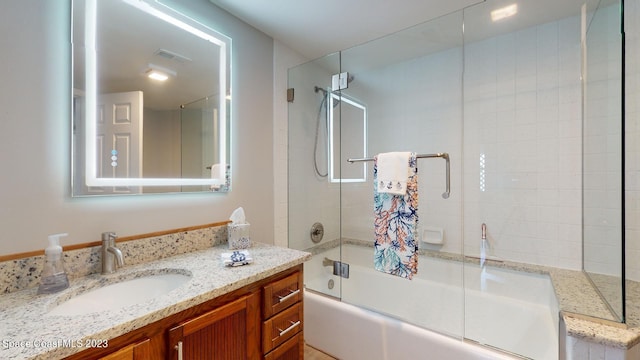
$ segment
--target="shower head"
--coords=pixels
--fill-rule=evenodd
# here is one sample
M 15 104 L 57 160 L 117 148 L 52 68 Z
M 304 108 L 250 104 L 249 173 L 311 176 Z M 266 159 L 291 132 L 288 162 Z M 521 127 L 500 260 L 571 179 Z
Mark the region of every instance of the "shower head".
M 329 91 L 324 89 L 317 86 L 316 87 L 315 85 L 314 90 L 315 93 L 322 92 L 323 96 L 323 98 L 322 103 L 324 104 L 327 100 Z M 334 108 L 337 107 L 340 102 L 340 100 L 332 97 L 333 101 L 333 106 Z M 333 94 L 333 92 L 330 93 Z
M 355 78 L 356 77 L 352 74 L 349 74 L 347 78 L 347 84 L 350 84 Z
M 328 91 L 320 87 L 316 86 L 314 88 L 314 92 L 317 93 L 320 91 L 321 91 L 325 96 L 327 92 Z
M 337 94 L 336 98 L 332 96 L 333 102 L 333 106 L 334 108 L 338 106 L 341 102 L 340 97 L 341 95 L 340 90 L 332 91 L 327 90 L 323 88 L 316 86 L 314 86 L 314 91 L 315 93 L 322 92 L 323 95 L 325 100 L 323 100 L 324 102 L 328 98 L 328 94 Z M 350 83 L 354 80 L 354 76 L 350 75 L 347 80 L 349 84 Z

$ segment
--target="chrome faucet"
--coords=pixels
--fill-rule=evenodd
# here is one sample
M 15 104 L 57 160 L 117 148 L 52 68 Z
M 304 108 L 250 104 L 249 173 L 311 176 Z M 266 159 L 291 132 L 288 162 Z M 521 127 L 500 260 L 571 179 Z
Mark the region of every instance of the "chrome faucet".
M 102 235 L 102 274 L 109 274 L 114 272 L 118 267 L 122 267 L 124 264 L 123 256 L 121 250 L 115 246 L 115 240 L 117 237 L 114 232 L 103 232 Z

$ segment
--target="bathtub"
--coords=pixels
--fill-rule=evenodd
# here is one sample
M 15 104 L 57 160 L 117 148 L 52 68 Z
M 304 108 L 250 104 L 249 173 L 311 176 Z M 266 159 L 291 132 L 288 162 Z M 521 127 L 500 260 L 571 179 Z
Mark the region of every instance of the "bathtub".
M 486 266 L 482 268 L 468 263 L 463 268 L 459 262 L 424 256 L 420 257 L 418 274 L 411 280 L 402 279 L 373 270 L 371 265 L 373 254 L 372 246 L 343 245 L 342 249 L 334 248 L 315 256 L 305 264 L 305 285 L 310 291 L 305 291 L 305 338 L 308 344 L 341 359 L 379 359 L 383 360 L 406 359 L 514 359 L 512 355 L 539 360 L 558 359 L 558 305 L 548 276 Z M 332 267 L 321 266 L 325 257 L 334 260 L 339 260 L 342 251 L 342 261 L 350 264 L 349 279 L 342 279 L 332 274 Z M 331 298 L 340 296 L 342 301 Z

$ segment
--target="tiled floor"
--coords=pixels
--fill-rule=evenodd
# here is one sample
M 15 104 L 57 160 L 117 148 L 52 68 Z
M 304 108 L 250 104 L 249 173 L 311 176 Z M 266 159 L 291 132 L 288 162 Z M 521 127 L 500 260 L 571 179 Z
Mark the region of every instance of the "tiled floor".
M 304 351 L 304 359 L 307 360 L 336 360 L 336 359 L 312 347 L 305 344 Z

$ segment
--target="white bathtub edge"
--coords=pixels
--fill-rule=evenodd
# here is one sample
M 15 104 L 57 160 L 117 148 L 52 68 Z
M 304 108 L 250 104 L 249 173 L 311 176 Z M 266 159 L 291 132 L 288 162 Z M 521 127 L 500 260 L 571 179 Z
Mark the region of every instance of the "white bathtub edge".
M 437 333 L 414 326 L 386 316 L 306 290 L 304 295 L 305 341 L 311 346 L 319 349 L 334 357 L 344 360 L 356 360 L 360 359 L 383 360 L 422 358 L 427 354 L 432 358 L 444 360 L 457 360 L 463 358 L 469 360 L 512 360 L 516 358 Z

